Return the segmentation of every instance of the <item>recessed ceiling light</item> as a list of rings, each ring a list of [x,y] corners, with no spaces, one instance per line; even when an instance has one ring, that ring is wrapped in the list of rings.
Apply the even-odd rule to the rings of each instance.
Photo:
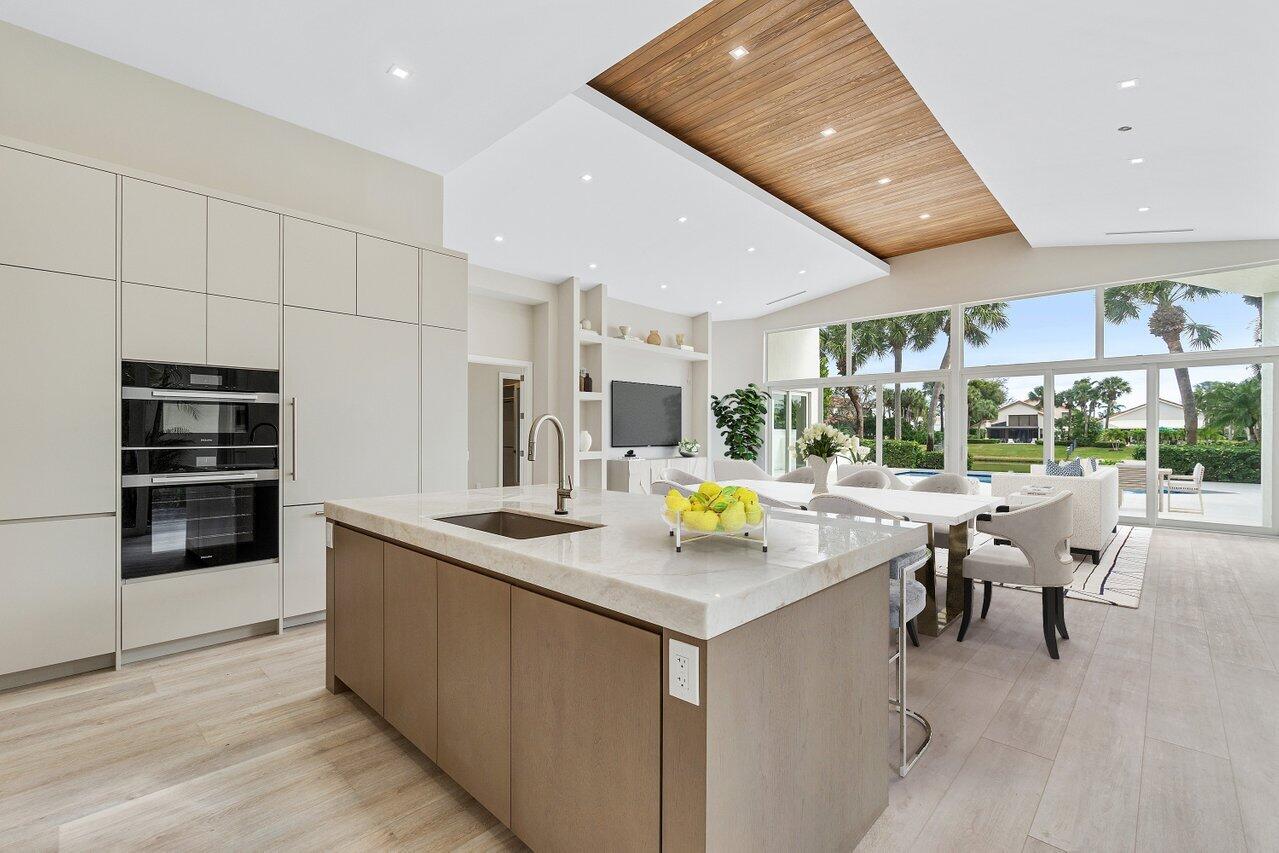
[[[1144,213],[1149,211],[1150,207],[1146,206],[1142,206],[1136,210],[1140,213]]]
[[[876,182],[880,185],[886,185],[892,182],[892,178],[888,177],[882,177]]]
[[[747,248],[747,253],[754,253],[756,250],[756,248],[752,246]]]
[[[593,180],[593,176],[589,173],[585,173],[580,176],[580,180],[585,183],[585,182],[589,182]]]
[[[832,127],[826,127],[819,132],[822,137],[828,138],[836,133],[836,129]]]
[[[494,236],[494,241],[500,243],[504,241],[504,239],[503,235],[499,234]]]
[[[406,80],[411,76],[412,72],[400,66],[392,64],[388,69],[387,73],[400,80]]]
[[[591,263],[587,265],[592,270],[597,268],[598,265],[595,263]]]
[[[715,303],[717,305],[721,305],[723,304],[723,300],[716,300]]]
[[[803,275],[806,274],[807,270],[805,269],[800,269],[798,272],[799,275]]]
[[[729,51],[729,55],[735,60],[739,60],[745,57],[749,52],[747,48],[740,45]]]
[[[1128,132],[1132,130],[1132,126],[1124,125],[1117,128],[1118,132]]]
[[[682,224],[686,222],[687,222],[687,216],[681,216],[677,218],[677,222]]]
[[[667,289],[668,286],[665,284],[661,284],[660,283],[659,288],[663,290]]]
[[[928,213],[924,213],[919,215],[919,219],[924,220],[930,219],[932,214]]]
[[[1129,160],[1130,164],[1134,165],[1138,165],[1144,163],[1144,157],[1136,157]]]
[[[1129,89],[1137,87],[1139,81],[1135,78],[1132,79],[1124,80],[1117,83],[1117,87],[1122,90],[1125,89]]]

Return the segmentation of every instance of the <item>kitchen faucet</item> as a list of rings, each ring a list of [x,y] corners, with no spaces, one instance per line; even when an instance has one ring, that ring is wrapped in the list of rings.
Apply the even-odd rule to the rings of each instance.
[[[536,462],[537,436],[542,423],[549,421],[555,428],[558,439],[558,458],[559,466],[555,508],[554,513],[558,515],[566,515],[565,501],[572,498],[572,477],[566,473],[565,440],[563,426],[558,418],[550,414],[542,414],[535,419],[530,429],[529,433],[527,458],[529,462]]]

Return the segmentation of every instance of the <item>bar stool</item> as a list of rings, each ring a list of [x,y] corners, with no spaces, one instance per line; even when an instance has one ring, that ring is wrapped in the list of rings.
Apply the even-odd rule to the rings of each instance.
[[[924,716],[904,706],[907,688],[906,643],[908,631],[913,645],[919,645],[913,622],[924,609],[926,598],[925,587],[914,578],[914,573],[928,563],[930,554],[929,546],[925,545],[892,559],[889,564],[889,605],[890,627],[897,632],[897,648],[888,662],[896,664],[896,696],[889,700],[890,708],[898,713],[900,758],[897,769],[899,776],[904,778],[930,745],[932,734],[931,724]],[[854,499],[840,495],[818,495],[809,500],[809,511],[845,516],[859,516],[901,521],[900,517],[879,511]],[[916,721],[924,730],[924,738],[912,754],[908,754],[907,739],[907,717]]]

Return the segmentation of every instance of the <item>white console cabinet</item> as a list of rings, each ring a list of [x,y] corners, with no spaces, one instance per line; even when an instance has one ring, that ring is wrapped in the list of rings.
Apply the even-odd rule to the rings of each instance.
[[[707,479],[708,466],[706,457],[671,457],[667,458],[621,458],[608,460],[607,465],[608,490],[637,493],[650,493],[652,481],[660,478],[663,471],[669,468],[678,468],[704,480]]]

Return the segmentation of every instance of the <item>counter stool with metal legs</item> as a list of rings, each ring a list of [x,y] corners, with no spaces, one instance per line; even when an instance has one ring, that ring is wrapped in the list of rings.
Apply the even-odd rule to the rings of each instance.
[[[908,631],[912,644],[919,646],[913,626],[915,618],[923,611],[926,601],[926,589],[914,576],[916,571],[927,564],[931,555],[929,547],[925,545],[892,559],[889,564],[889,626],[896,631],[897,647],[888,662],[896,664],[896,696],[889,700],[890,708],[898,713],[900,758],[897,769],[899,776],[904,778],[931,743],[932,730],[930,722],[920,714],[904,706],[907,688],[906,645]],[[848,516],[859,516],[897,520],[901,519],[842,495],[817,495],[807,504],[810,511]],[[907,746],[907,718],[914,720],[924,729],[924,739],[912,753]]]

